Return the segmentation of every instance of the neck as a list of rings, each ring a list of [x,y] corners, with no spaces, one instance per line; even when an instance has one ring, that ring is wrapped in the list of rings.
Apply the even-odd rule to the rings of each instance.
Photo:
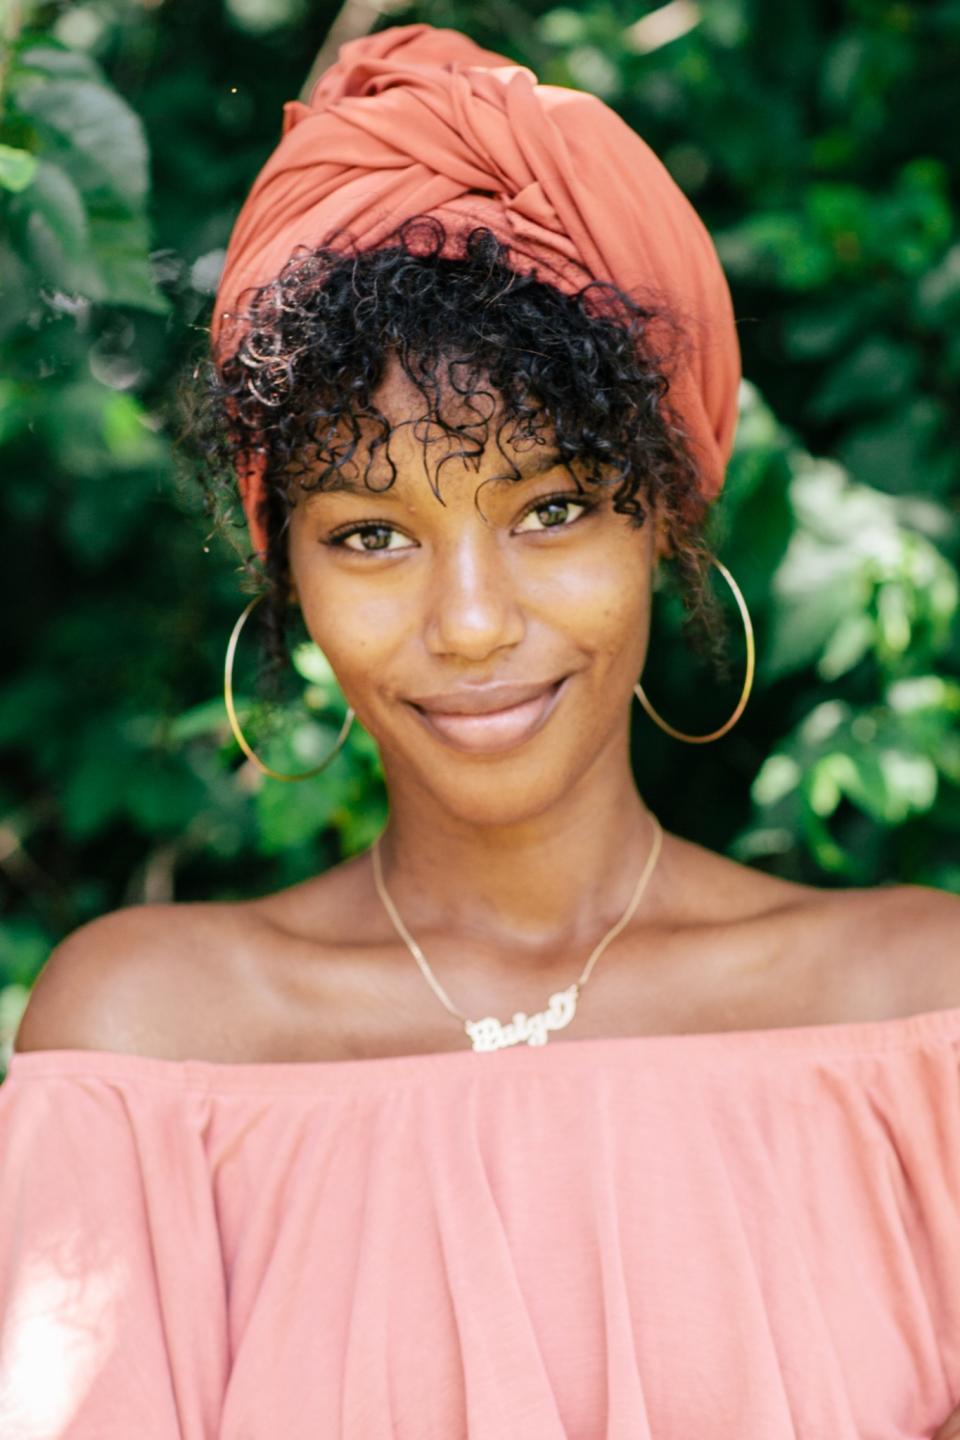
[[[587,774],[545,813],[518,823],[480,826],[392,791],[390,820],[380,843],[384,877],[392,900],[414,938],[445,931],[512,959],[526,952],[532,965],[595,942],[626,908],[655,840],[653,822],[628,770],[606,766],[596,774]],[[661,857],[643,892],[637,913],[652,918],[656,912]],[[384,912],[384,929],[394,932]]]

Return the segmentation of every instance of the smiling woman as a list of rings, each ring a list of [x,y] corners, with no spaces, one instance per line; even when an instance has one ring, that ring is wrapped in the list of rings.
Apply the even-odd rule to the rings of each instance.
[[[631,686],[642,670],[649,602],[651,525],[639,527],[613,509],[602,479],[578,478],[579,465],[556,466],[523,478],[524,455],[497,425],[499,444],[466,456],[428,435],[417,419],[416,388],[397,366],[378,393],[391,430],[382,460],[397,470],[392,485],[367,496],[314,493],[315,507],[293,509],[288,546],[294,583],[307,626],[329,659],[360,719],[379,740],[389,791],[418,777],[446,813],[489,824],[516,824],[542,811],[612,742],[624,747]],[[473,402],[458,393],[450,424],[472,429]],[[374,525],[375,550],[346,547],[361,522]],[[463,756],[496,758],[498,783],[491,788],[489,766],[462,763]],[[495,691],[528,688],[500,704]],[[463,713],[480,710],[496,712],[485,719]]]
[[[269,676],[287,667],[285,642],[290,554],[286,540],[289,513],[300,493],[383,497],[380,509],[365,507],[365,535],[350,540],[350,525],[331,526],[353,550],[400,547],[402,528],[388,535],[381,518],[394,486],[412,472],[439,497],[456,468],[489,485],[559,473],[582,506],[607,493],[613,510],[644,524],[644,500],[656,496],[664,551],[675,560],[691,647],[712,662],[718,680],[728,677],[724,617],[707,581],[711,557],[702,535],[709,508],[678,417],[669,410],[666,348],[680,344],[679,324],[665,305],[643,307],[610,283],[588,282],[572,296],[510,266],[510,248],[485,226],[450,236],[440,217],[408,218],[390,242],[368,252],[319,247],[288,260],[279,276],[260,287],[248,302],[249,331],[237,351],[208,373],[208,394],[196,397],[191,438],[212,510],[234,491],[237,448],[258,454],[258,490],[245,502],[269,582],[262,611]],[[388,415],[376,402],[377,394],[391,402]]]
[[[390,803],[388,826],[371,849],[287,890],[234,902],[130,908],[86,926],[58,947],[33,990],[0,1099],[0,1261],[5,1353],[24,1358],[0,1384],[0,1432],[77,1440],[143,1433],[170,1440],[509,1440],[799,1440],[929,1436],[960,1392],[960,1244],[960,992],[943,959],[957,920],[953,898],[915,887],[823,892],[757,872],[663,830],[630,767],[630,706],[647,658],[652,593],[664,559],[678,566],[691,642],[726,675],[722,616],[707,585],[706,517],[722,486],[734,428],[739,362],[730,298],[709,236],[656,157],[598,100],[553,86],[454,33],[414,24],[348,43],[305,103],[285,106],[284,132],[236,221],[213,317],[211,359],[194,435],[212,508],[239,484],[271,663],[285,662],[287,617],[297,610],[381,754]]]

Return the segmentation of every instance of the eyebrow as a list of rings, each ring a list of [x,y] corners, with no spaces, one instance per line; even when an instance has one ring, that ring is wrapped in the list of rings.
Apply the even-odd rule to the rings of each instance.
[[[381,489],[372,488],[363,481],[352,480],[340,474],[335,474],[328,483],[307,493],[307,503],[321,494],[340,493],[379,498],[390,497],[394,491],[394,485]],[[515,464],[519,473],[519,478],[509,474],[490,478],[498,483],[517,484],[533,479],[563,463],[563,458],[559,450],[549,449],[536,457],[535,462],[525,466],[521,463]]]

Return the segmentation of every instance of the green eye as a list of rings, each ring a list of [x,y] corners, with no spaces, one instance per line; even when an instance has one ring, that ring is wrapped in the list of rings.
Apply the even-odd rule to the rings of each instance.
[[[329,543],[354,552],[371,553],[404,548],[402,542],[404,537],[392,527],[384,524],[365,524],[332,536]],[[402,544],[397,545],[391,544],[391,537],[395,537]],[[361,543],[349,543],[357,540]]]
[[[354,525],[331,535],[326,542],[332,547],[345,549],[353,553],[368,554],[394,552],[411,547],[403,533],[385,523],[367,522],[360,525]],[[521,533],[537,533],[568,528],[593,506],[589,503],[573,499],[568,494],[562,493],[539,500],[522,519],[517,528]]]
[[[587,505],[564,496],[548,497],[534,506],[523,519],[518,529],[522,531],[537,531],[543,529],[553,529],[566,528],[588,509]],[[527,524],[534,519],[541,519],[541,524]],[[571,510],[578,512],[571,519],[569,514]]]

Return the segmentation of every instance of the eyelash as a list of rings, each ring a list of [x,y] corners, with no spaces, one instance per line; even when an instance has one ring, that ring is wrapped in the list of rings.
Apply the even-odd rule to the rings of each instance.
[[[345,549],[352,554],[373,556],[392,553],[388,547],[368,550],[346,546],[344,542],[353,535],[386,531],[401,533],[394,526],[381,522],[367,522],[348,526],[330,534],[324,542],[332,547]],[[571,492],[559,492],[540,498],[526,510],[520,518],[520,524],[531,514],[558,503],[576,507],[582,512],[567,523],[544,527],[543,534],[553,530],[567,530],[595,508],[596,502],[572,498]]]

